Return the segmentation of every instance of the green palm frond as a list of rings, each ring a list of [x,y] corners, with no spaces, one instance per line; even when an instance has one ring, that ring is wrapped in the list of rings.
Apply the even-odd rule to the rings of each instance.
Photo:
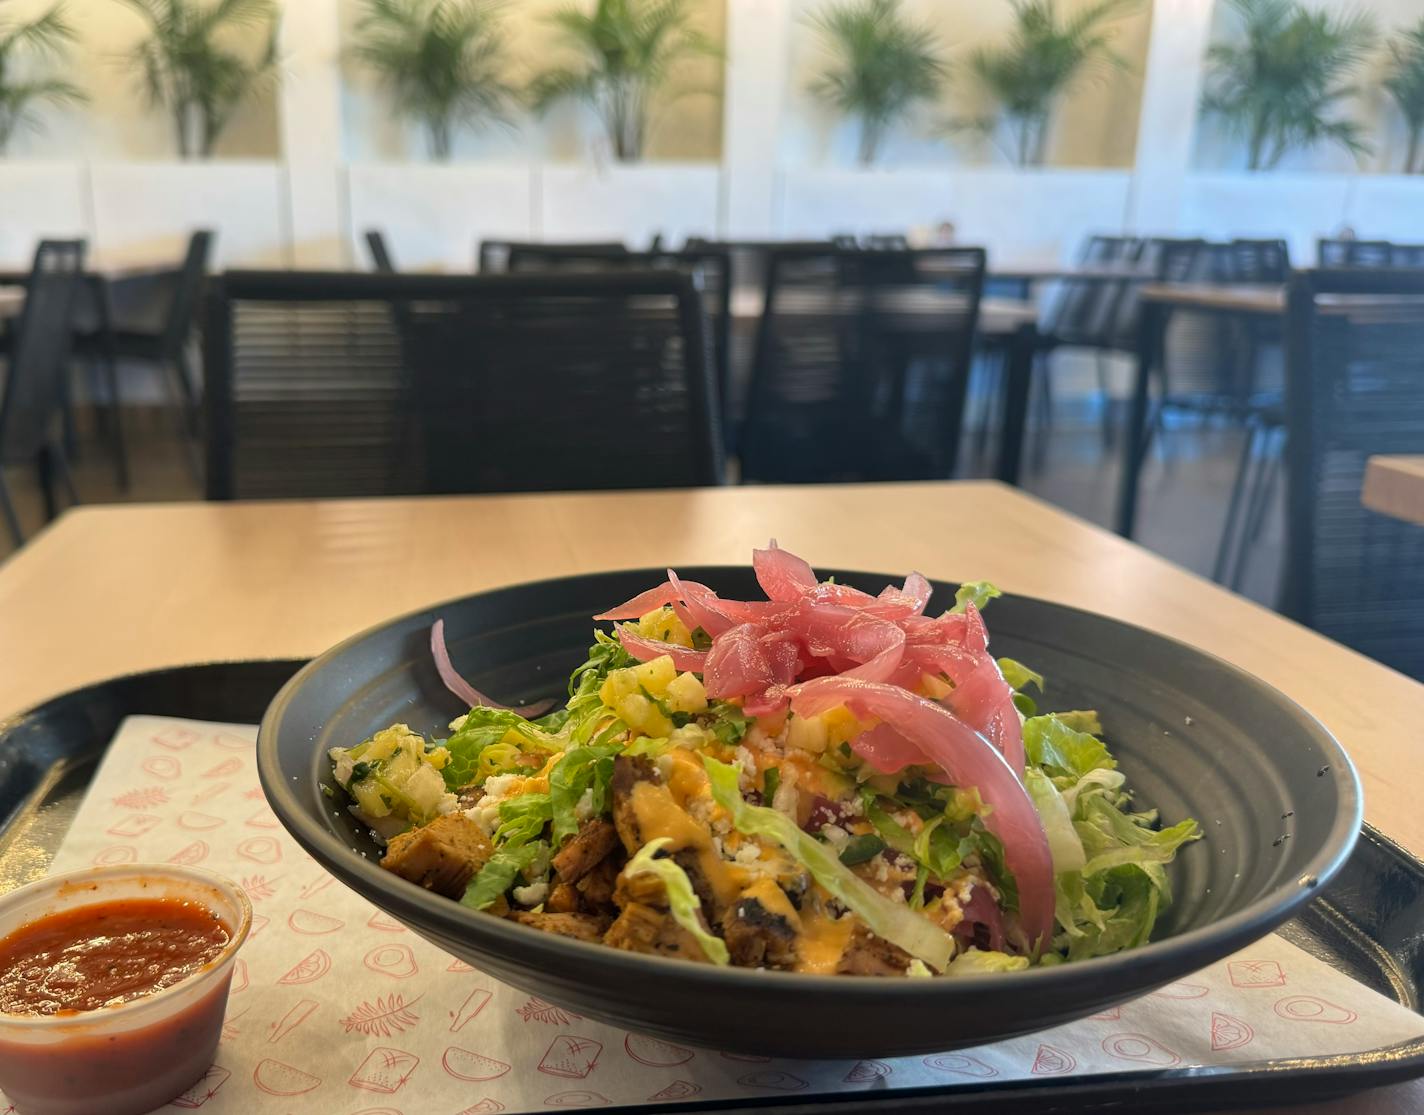
[[[448,158],[454,127],[492,122],[508,123],[517,93],[504,76],[506,49],[495,4],[486,0],[366,0],[352,57],[372,71],[388,90],[399,112],[426,125],[434,155]]]
[[[671,81],[681,64],[698,57],[720,57],[720,48],[692,25],[693,7],[691,0],[595,0],[592,11],[572,5],[551,14],[548,21],[560,31],[560,39],[576,59],[546,67],[532,81],[527,92],[536,109],[543,111],[562,100],[577,99],[591,104],[600,115],[619,159],[637,158],[641,153],[654,101],[662,106],[682,96],[702,91]]]
[[[809,89],[844,115],[859,119],[861,130],[859,158],[863,165],[872,162],[885,130],[919,103],[937,97],[947,72],[934,35],[929,29],[908,19],[900,10],[900,0],[845,0],[829,4],[809,19],[832,56],[832,61],[811,84]]]
[[[46,71],[46,67],[62,60],[77,34],[67,18],[61,2],[32,19],[14,21],[0,20],[0,153],[4,150],[19,127],[39,128],[39,122],[34,110],[43,104],[60,105],[76,104],[86,100],[85,93],[75,85]]]
[[[128,53],[138,72],[145,97],[151,106],[167,108],[174,121],[181,155],[208,154],[240,103],[274,82],[278,64],[278,7],[272,0],[118,0],[146,22],[149,34]],[[260,29],[266,30],[260,51],[253,58],[223,45],[221,38]],[[200,121],[199,152],[191,151],[188,121],[195,117]]]
[[[1405,122],[1408,138],[1404,167],[1406,173],[1424,173],[1424,17],[1415,26],[1402,32],[1389,44],[1390,69],[1382,84]]]
[[[1365,59],[1377,39],[1372,21],[1360,12],[1340,15],[1307,9],[1296,0],[1230,0],[1242,23],[1241,40],[1212,43],[1207,54],[1207,86],[1202,99],[1203,110],[1246,141],[1249,169],[1273,169],[1288,152],[1328,142],[1341,146],[1358,156],[1369,153],[1362,126],[1340,114],[1343,102],[1358,91],[1348,80]]]
[[[969,56],[969,69],[1017,134],[1013,159],[1021,166],[1042,162],[1051,112],[1061,96],[1077,82],[1126,68],[1127,62],[1111,48],[1115,29],[1108,25],[1139,7],[1139,0],[1097,0],[1061,18],[1054,0],[1013,0],[1015,22],[1006,45],[976,50]],[[997,121],[992,115],[979,125],[991,129]]]

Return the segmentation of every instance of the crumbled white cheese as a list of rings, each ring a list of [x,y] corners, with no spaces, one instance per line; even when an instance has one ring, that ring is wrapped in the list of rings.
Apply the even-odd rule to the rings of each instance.
[[[486,799],[502,800],[507,797],[516,782],[521,782],[524,776],[510,773],[506,774],[493,775],[487,779],[484,785]]]
[[[547,896],[548,890],[548,883],[542,880],[531,885],[513,888],[512,894],[518,904],[528,907],[536,906],[543,902]]]
[[[736,758],[739,769],[739,789],[745,792],[753,787],[753,780],[756,769],[756,762],[750,750],[744,745],[739,745],[736,750]]]
[[[674,761],[671,756],[667,754],[661,754],[654,760],[657,770],[665,781],[672,775]]]
[[[848,842],[851,836],[842,828],[833,824],[824,824],[821,828],[821,834],[832,846],[838,849],[843,848]]]
[[[737,850],[733,857],[735,862],[744,866],[749,866],[757,862],[761,857],[761,848],[753,841],[747,839]]]
[[[859,817],[864,815],[864,804],[859,795],[852,795],[852,796],[838,803],[840,811],[845,815],[851,817]]]
[[[491,801],[487,795],[464,813],[466,817],[476,823],[487,836],[492,836],[500,823],[499,812],[500,801]]]
[[[593,813],[593,791],[590,786],[583,794],[575,805],[575,816],[581,822],[590,818]]]

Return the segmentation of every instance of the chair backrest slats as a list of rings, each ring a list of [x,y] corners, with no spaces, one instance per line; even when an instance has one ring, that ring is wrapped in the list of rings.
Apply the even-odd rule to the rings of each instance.
[[[228,272],[210,300],[207,359],[210,383],[210,497],[217,498],[693,486],[719,483],[722,468],[703,310],[688,275],[671,270],[546,276],[456,276],[258,272]]]
[[[1373,454],[1418,453],[1424,444],[1424,394],[1419,353],[1424,350],[1424,272],[1348,269],[1299,272],[1291,282],[1287,312],[1288,528],[1283,609],[1299,621],[1417,678],[1424,678],[1424,529],[1365,509],[1360,496],[1366,461]]]
[[[44,240],[38,244],[26,290],[25,303],[19,318],[0,407],[0,465],[30,462],[52,439],[65,396],[65,383],[71,351],[74,308],[84,279],[85,241]]]
[[[951,475],[956,462],[966,386],[984,277],[985,255],[982,249],[862,250],[796,246],[771,250],[765,311],[759,325],[740,447],[744,478],[777,481],[931,478]]]

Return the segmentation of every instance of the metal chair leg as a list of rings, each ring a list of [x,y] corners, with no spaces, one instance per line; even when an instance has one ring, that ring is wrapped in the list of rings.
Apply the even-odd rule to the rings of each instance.
[[[1236,524],[1244,493],[1247,487],[1247,475],[1250,470],[1257,436],[1257,428],[1254,424],[1247,427],[1241,455],[1219,541],[1211,575],[1214,582],[1224,585],[1232,538],[1237,533]]]
[[[59,482],[71,506],[79,505],[80,501],[66,454],[61,447],[56,446],[51,449],[51,464],[54,476]]]
[[[3,469],[0,469],[0,514],[4,519],[17,548],[24,544],[24,537],[3,473]]]
[[[109,401],[109,433],[115,458],[116,475],[120,491],[129,490],[130,479],[122,419],[122,409],[117,362],[110,353],[100,360]]]

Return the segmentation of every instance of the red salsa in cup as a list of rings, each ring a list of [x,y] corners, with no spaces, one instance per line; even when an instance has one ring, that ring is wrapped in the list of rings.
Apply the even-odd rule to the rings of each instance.
[[[44,917],[0,939],[0,1012],[16,1015],[51,1015],[92,1010],[123,1003],[174,985],[219,955],[231,939],[231,931],[213,912],[193,901],[162,898],[128,898],[73,908]]]

